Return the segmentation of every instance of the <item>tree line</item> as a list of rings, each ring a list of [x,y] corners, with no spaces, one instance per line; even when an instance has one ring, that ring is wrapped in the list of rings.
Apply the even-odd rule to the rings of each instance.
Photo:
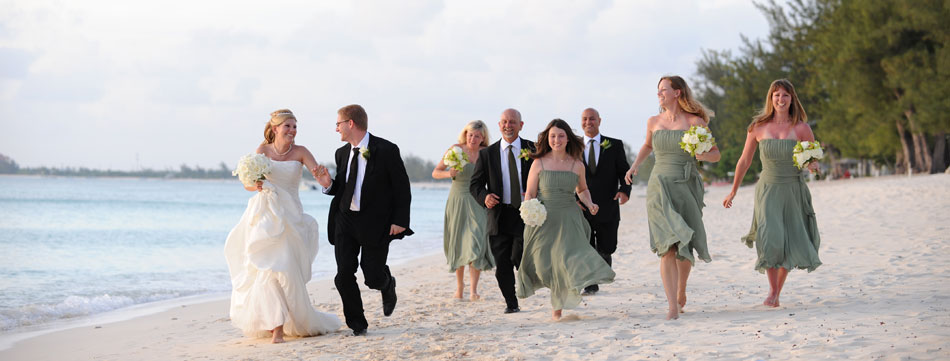
[[[156,170],[149,168],[131,171],[94,169],[83,167],[20,167],[16,161],[6,155],[0,154],[0,174],[42,175],[51,176],[109,177],[169,178],[204,179],[220,179],[233,178],[232,169],[225,162],[221,162],[217,168],[203,168],[199,166],[189,166],[183,163],[178,169]],[[434,162],[410,154],[403,157],[404,163],[411,182],[430,181],[436,181],[431,178],[431,173],[435,166]],[[304,179],[313,180],[312,174],[305,171],[303,175]],[[335,173],[335,165],[327,165],[331,173]]]
[[[705,167],[714,177],[727,178],[741,154],[751,117],[763,106],[770,83],[775,79],[786,78],[792,81],[803,104],[816,137],[826,149],[832,163],[838,158],[850,158],[890,168],[898,173],[932,173],[944,171],[950,162],[946,136],[950,128],[950,54],[945,46],[950,38],[950,3],[940,0],[792,0],[781,6],[772,1],[755,4],[768,20],[771,29],[766,39],[752,40],[742,36],[743,44],[736,55],[727,50],[705,50],[697,64],[698,79],[694,81],[697,98],[717,114],[710,125],[722,152],[721,162]],[[746,178],[750,181],[761,168],[757,158]]]

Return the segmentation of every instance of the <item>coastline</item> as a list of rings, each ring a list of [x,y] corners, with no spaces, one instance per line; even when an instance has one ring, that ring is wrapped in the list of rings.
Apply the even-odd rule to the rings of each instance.
[[[0,353],[3,360],[111,359],[121,360],[214,359],[474,359],[478,360],[591,359],[850,359],[873,358],[938,360],[950,358],[950,291],[938,285],[950,281],[944,251],[950,248],[950,229],[943,214],[950,208],[950,175],[894,176],[843,181],[809,183],[822,240],[820,255],[824,264],[814,272],[791,271],[782,296],[782,306],[774,309],[760,305],[768,289],[767,279],[752,268],[756,254],[739,241],[751,222],[754,186],[740,187],[733,209],[725,210],[720,204],[729,187],[708,187],[704,216],[713,262],[697,264],[691,273],[686,311],[677,321],[664,321],[666,302],[658,272],[658,258],[649,251],[644,199],[636,196],[621,209],[620,243],[613,260],[618,279],[584,300],[579,308],[566,311],[562,322],[551,322],[547,290],[521,301],[522,312],[506,315],[492,272],[483,273],[479,287],[482,301],[453,301],[455,274],[446,271],[442,254],[429,254],[392,268],[399,281],[399,302],[392,317],[382,317],[379,293],[360,286],[370,327],[367,337],[353,337],[345,328],[324,336],[288,339],[286,344],[271,345],[268,339],[247,339],[227,321],[228,300],[204,302],[118,322],[51,332],[19,342]],[[308,283],[312,300],[319,310],[343,316],[331,279]],[[398,246],[411,247],[411,240]]]

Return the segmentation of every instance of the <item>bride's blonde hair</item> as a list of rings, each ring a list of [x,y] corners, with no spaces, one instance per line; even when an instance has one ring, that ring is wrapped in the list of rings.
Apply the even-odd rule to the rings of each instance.
[[[274,142],[276,136],[275,132],[272,128],[279,126],[289,119],[297,120],[293,114],[290,109],[280,109],[270,113],[270,119],[265,126],[264,135],[264,140],[261,145],[269,144]]]

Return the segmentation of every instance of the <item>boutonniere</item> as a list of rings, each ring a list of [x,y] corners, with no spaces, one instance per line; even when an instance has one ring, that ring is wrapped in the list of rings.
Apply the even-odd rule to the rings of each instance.
[[[527,149],[521,149],[520,153],[518,157],[519,158],[526,161],[530,158],[531,151]]]
[[[608,139],[604,139],[600,144],[601,148],[604,150],[609,149],[612,145],[612,144]]]
[[[362,148],[359,150],[363,158],[368,160],[370,157],[370,152],[368,148]]]

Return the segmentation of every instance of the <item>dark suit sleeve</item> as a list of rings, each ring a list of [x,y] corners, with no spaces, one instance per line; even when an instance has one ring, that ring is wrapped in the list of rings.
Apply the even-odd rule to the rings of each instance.
[[[625,149],[622,141],[616,138],[614,141],[615,145],[613,146],[618,148],[617,155],[615,162],[615,167],[620,186],[619,191],[623,193],[629,197],[632,187],[625,182],[625,174],[630,168],[625,151]]]
[[[488,147],[487,147],[479,151],[479,157],[476,163],[475,170],[470,181],[470,192],[481,207],[485,207],[485,199],[489,193],[486,187],[488,180],[489,156]]]
[[[411,191],[409,178],[402,159],[400,153],[398,146],[393,143],[391,152],[386,152],[390,157],[387,168],[392,184],[393,209],[391,223],[409,229],[410,219]]]
[[[336,161],[336,173],[331,185],[326,194],[331,195],[337,195],[342,187],[345,183],[345,179],[347,163],[347,159],[343,155],[348,153],[342,149],[338,149],[335,155]]]

